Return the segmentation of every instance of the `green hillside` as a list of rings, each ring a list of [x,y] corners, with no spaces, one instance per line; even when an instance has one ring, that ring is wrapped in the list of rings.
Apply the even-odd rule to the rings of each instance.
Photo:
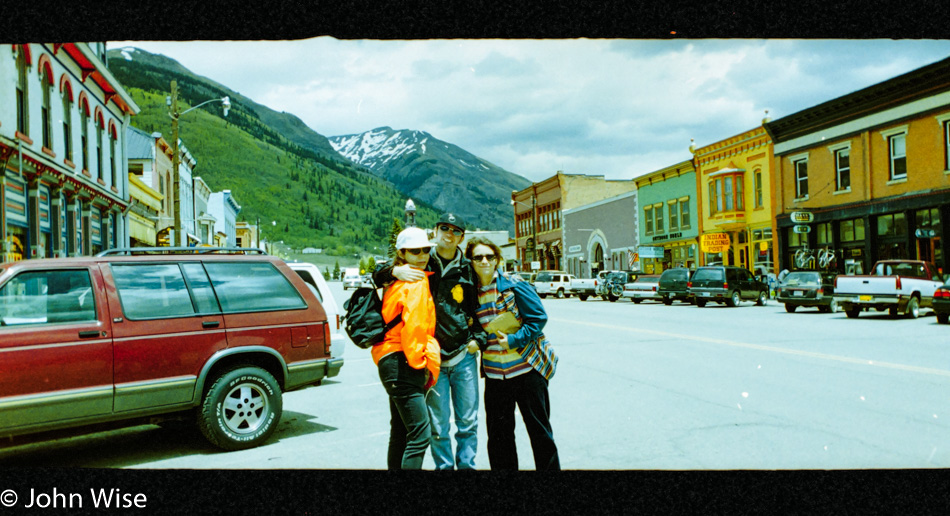
[[[232,107],[227,118],[222,118],[220,103],[213,103],[184,115],[180,122],[180,138],[198,163],[195,172],[215,191],[229,189],[242,208],[237,218],[255,224],[259,216],[265,239],[284,242],[291,247],[319,247],[332,254],[349,255],[387,246],[389,233],[394,217],[402,220],[406,198],[389,184],[363,169],[291,143],[277,131],[262,122],[252,110],[232,98]],[[165,97],[170,94],[170,79],[178,80],[180,95],[179,104],[182,111],[204,100],[223,97],[227,93],[185,75],[158,69],[137,70],[116,59],[109,67],[124,85],[142,111],[131,120],[132,125],[149,132],[160,132],[171,140],[171,120],[166,112]],[[425,203],[416,202],[418,223],[425,227],[434,225],[439,215]]]

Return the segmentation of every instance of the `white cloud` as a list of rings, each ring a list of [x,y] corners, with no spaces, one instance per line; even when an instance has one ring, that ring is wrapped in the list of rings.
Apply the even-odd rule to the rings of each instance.
[[[209,77],[272,109],[293,113],[319,133],[329,136],[362,132],[381,126],[426,131],[515,173],[538,181],[559,170],[625,179],[687,160],[690,137],[703,146],[758,126],[768,109],[773,120],[950,56],[950,41],[882,40],[499,40],[434,40],[402,41],[341,40],[324,37],[302,41],[117,43],[111,47],[131,45],[176,59],[196,74]]]

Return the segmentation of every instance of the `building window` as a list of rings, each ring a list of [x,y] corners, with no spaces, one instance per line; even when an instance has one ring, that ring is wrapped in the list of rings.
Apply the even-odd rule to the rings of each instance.
[[[906,166],[906,132],[900,132],[895,134],[891,134],[886,136],[888,144],[890,180],[901,179],[906,178],[907,171]]]
[[[709,186],[708,201],[709,199],[709,213],[714,214],[722,210],[717,210],[717,203],[718,197],[716,194],[716,187],[714,181],[710,181]]]
[[[645,235],[651,235],[654,233],[654,229],[653,206],[644,208],[644,213]]]
[[[850,190],[850,148],[845,148],[843,149],[834,150],[834,159],[836,171],[836,191]]]
[[[945,165],[944,170],[950,171],[950,120],[946,120],[942,122],[943,131],[943,135],[945,155]]]
[[[864,241],[865,237],[865,227],[863,218],[858,218],[856,219],[844,220],[839,223],[839,230],[840,240],[843,242],[857,242]]]
[[[761,170],[756,170],[754,174],[755,202],[755,207],[759,208],[763,207],[764,200],[763,197],[762,174]]]
[[[663,213],[662,204],[654,204],[655,225],[655,229],[656,233],[661,233],[665,232],[664,223],[664,218]]]
[[[808,163],[807,159],[801,159],[793,162],[795,174],[796,198],[800,199],[808,197]]]
[[[96,146],[97,168],[97,174],[96,178],[103,178],[103,157],[102,142],[103,130],[101,125],[98,121],[96,124]]]
[[[690,219],[690,214],[689,201],[688,196],[686,199],[682,199],[679,201],[680,211],[680,229],[689,229],[691,224]]]
[[[724,211],[740,211],[744,209],[743,192],[743,173],[734,173],[714,178],[710,183],[710,195],[715,198],[715,202],[710,198],[710,209],[711,213],[716,213]]]
[[[63,94],[63,127],[64,151],[65,159],[72,161],[71,130],[71,124],[72,102],[70,97],[70,93],[68,89],[64,89]]]
[[[16,130],[25,135],[29,135],[28,110],[28,92],[26,51],[21,47],[17,53],[16,63],[17,71],[16,94],[17,125]]]
[[[80,111],[81,115],[80,119],[81,125],[80,129],[81,137],[81,169],[88,171],[89,167],[88,143],[88,132],[89,118],[88,107],[84,110],[82,106],[80,106]]]
[[[907,225],[904,213],[901,212],[877,217],[877,235],[883,237],[899,237],[907,234]]]
[[[679,229],[678,205],[676,201],[671,201],[668,203],[669,217],[669,231],[675,231]]]
[[[52,149],[52,123],[51,106],[52,84],[52,78],[47,68],[44,67],[41,80],[42,92],[41,117],[42,127],[42,146],[48,149]]]
[[[819,246],[830,246],[832,243],[832,232],[831,223],[829,222],[827,223],[821,223],[817,224],[817,242]]]
[[[109,138],[110,150],[110,162],[111,182],[110,186],[118,188],[117,172],[116,167],[116,142],[115,138]]]

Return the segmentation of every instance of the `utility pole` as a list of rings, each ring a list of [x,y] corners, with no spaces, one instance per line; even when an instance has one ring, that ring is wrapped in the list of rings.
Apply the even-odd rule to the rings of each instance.
[[[178,96],[177,81],[171,80],[171,94],[170,115],[172,119],[172,145],[173,155],[172,159],[173,173],[173,199],[174,223],[173,229],[174,233],[173,247],[182,246],[182,231],[180,201],[180,168],[179,147],[178,143],[179,137],[179,123]]]

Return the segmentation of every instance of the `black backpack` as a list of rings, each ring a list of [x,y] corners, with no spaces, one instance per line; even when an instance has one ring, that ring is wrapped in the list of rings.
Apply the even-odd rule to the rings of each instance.
[[[384,320],[382,314],[382,300],[374,288],[362,287],[356,289],[349,299],[343,303],[346,312],[343,318],[345,323],[345,330],[352,342],[361,348],[367,349],[378,343],[382,342],[387,332],[397,325],[402,321],[400,314],[387,324]]]

